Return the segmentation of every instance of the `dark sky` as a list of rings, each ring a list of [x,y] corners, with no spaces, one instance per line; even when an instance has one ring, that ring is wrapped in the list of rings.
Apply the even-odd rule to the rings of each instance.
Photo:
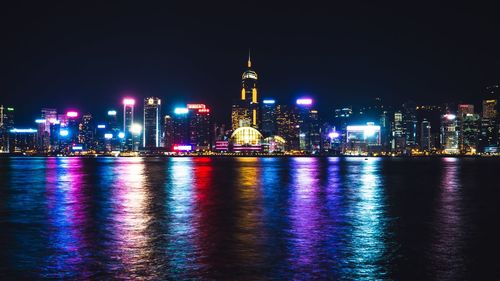
[[[409,99],[422,103],[438,103],[450,101],[478,102],[483,86],[500,81],[500,17],[496,7],[484,6],[474,8],[454,5],[412,6],[383,6],[379,4],[339,5],[320,6],[307,2],[299,6],[270,4],[259,6],[254,2],[234,1],[232,5],[225,4],[201,6],[192,0],[185,6],[175,6],[165,1],[160,5],[144,4],[138,1],[128,4],[122,1],[107,4],[70,1],[66,4],[50,5],[43,1],[23,2],[14,6],[3,6],[0,10],[1,39],[0,48],[0,103],[16,106],[18,120],[25,123],[34,119],[42,107],[55,107],[62,111],[69,108],[78,108],[98,115],[113,107],[119,107],[123,92],[133,92],[138,99],[152,94],[163,99],[165,112],[181,102],[204,102],[212,106],[219,121],[229,117],[231,100],[239,96],[241,73],[245,68],[248,48],[252,49],[254,68],[260,76],[260,93],[262,97],[274,97],[287,104],[300,95],[309,94],[318,100],[323,111],[345,104],[361,104],[374,97],[382,97],[388,104],[397,104]]]

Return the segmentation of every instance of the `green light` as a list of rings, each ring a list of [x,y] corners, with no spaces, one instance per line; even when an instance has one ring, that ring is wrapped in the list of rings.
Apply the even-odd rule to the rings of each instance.
[[[14,111],[14,108],[9,108],[11,107],[7,108],[8,111]]]

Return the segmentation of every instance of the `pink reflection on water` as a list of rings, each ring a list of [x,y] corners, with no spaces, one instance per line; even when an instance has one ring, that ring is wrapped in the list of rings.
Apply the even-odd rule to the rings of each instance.
[[[431,274],[437,277],[438,280],[456,280],[462,278],[465,268],[465,259],[462,253],[462,249],[464,237],[464,227],[462,221],[462,212],[460,170],[460,159],[456,158],[448,157],[442,159],[443,170],[441,183],[441,187],[436,207],[436,223],[432,224],[437,226],[434,230],[434,238],[432,242],[430,254],[432,270]]]
[[[89,213],[87,208],[90,203],[88,198],[85,194],[85,187],[83,184],[83,166],[82,159],[78,158],[46,158],[46,188],[48,220],[51,226],[49,236],[49,247],[53,252],[49,257],[47,261],[46,272],[45,276],[51,278],[73,278],[75,273],[82,277],[91,276],[91,271],[87,268],[88,264],[84,260],[89,253],[89,242],[84,232],[90,221]]]
[[[294,171],[292,177],[290,211],[292,243],[290,258],[296,273],[300,275],[294,277],[294,279],[302,279],[309,278],[317,266],[315,263],[319,259],[318,254],[321,241],[320,232],[321,234],[321,208],[319,205],[319,167],[318,158],[301,158],[293,158],[293,167]]]
[[[151,252],[151,239],[147,234],[147,228],[152,218],[147,209],[147,190],[144,184],[144,177],[145,169],[142,158],[126,158],[119,159],[114,163],[113,174],[115,181],[112,187],[112,231],[113,237],[112,246],[116,255],[114,258],[118,259],[124,271],[121,276],[123,278],[136,278],[144,274],[144,272],[155,272],[148,269],[147,262],[150,258]]]

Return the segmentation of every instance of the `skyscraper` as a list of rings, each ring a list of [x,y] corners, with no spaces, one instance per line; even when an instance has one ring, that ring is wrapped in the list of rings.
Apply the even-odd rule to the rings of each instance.
[[[441,146],[444,153],[449,154],[459,154],[459,143],[458,128],[458,124],[456,115],[449,113],[442,115],[441,124]]]
[[[211,123],[212,125],[210,110],[205,104],[187,104],[187,108],[189,109],[189,126],[190,144],[194,150],[199,151],[207,151],[211,149],[212,135],[212,130]]]
[[[92,115],[88,113],[83,115],[81,121],[79,125],[79,128],[78,143],[83,144],[86,150],[90,150],[95,149],[94,140],[95,142],[95,126],[94,124]]]
[[[134,139],[133,135],[131,131],[132,125],[134,121],[134,110],[135,100],[131,98],[126,98],[124,99],[123,100],[123,107],[124,105],[123,114],[123,131],[125,135],[124,138],[125,143],[124,148],[124,150],[129,151],[133,151]]]
[[[261,110],[261,132],[265,138],[266,137],[276,135],[277,131],[276,124],[277,118],[277,114],[275,100],[271,99],[265,99],[262,101]]]
[[[11,145],[11,143],[9,131],[14,128],[14,108],[10,107],[5,107],[2,105],[0,105],[0,152],[8,152],[12,150]]]
[[[421,122],[420,145],[420,148],[424,151],[425,151],[429,152],[432,148],[431,135],[431,125],[429,121],[425,119]]]
[[[488,100],[483,100],[482,107],[481,125],[480,132],[479,140],[481,151],[487,153],[492,153],[497,152],[498,148],[498,121],[497,123],[498,114],[497,110],[498,104],[498,99],[486,99]]]
[[[404,132],[403,113],[399,111],[398,111],[394,113],[394,118],[392,124],[392,143],[391,147],[393,152],[401,153],[404,152],[406,145],[406,138]]]
[[[143,139],[143,146],[146,148],[154,148],[160,146],[160,128],[161,100],[156,97],[149,97],[144,100],[144,122],[143,126],[144,130]]]
[[[277,115],[277,135],[285,139],[285,146],[286,150],[299,150],[300,148],[299,136],[300,132],[299,118],[297,112],[291,107],[287,105],[279,105],[276,107]]]
[[[240,127],[250,126],[255,128],[259,128],[259,107],[257,87],[257,83],[258,77],[256,72],[251,68],[252,66],[251,58],[249,53],[247,65],[248,69],[242,74],[242,82],[241,95],[239,100],[233,105],[232,110],[232,129],[235,130]]]

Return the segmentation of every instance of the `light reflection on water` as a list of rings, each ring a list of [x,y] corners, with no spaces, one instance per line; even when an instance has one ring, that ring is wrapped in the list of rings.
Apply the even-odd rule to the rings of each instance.
[[[463,254],[469,247],[470,236],[464,226],[477,224],[480,210],[464,210],[462,178],[480,176],[472,173],[463,174],[460,159],[410,160],[403,162],[389,159],[365,158],[299,158],[101,158],[95,159],[73,158],[18,158],[0,159],[1,182],[6,184],[0,190],[0,276],[7,275],[16,279],[71,279],[212,280],[363,280],[410,279],[414,276],[422,276],[421,270],[407,263],[409,256],[419,256],[428,277],[440,280],[452,280],[471,275],[470,258]],[[432,173],[442,179],[439,185],[423,186],[400,177],[402,172],[408,175]],[[416,242],[407,240],[407,225],[423,225],[418,230],[418,250],[411,246]],[[421,207],[405,197],[405,190],[416,193],[426,191]],[[498,166],[499,162],[478,162],[474,165]],[[405,203],[415,209],[409,211],[423,216],[408,216]],[[419,163],[410,161],[426,161],[425,168],[412,169]],[[426,217],[424,210],[431,208],[432,218]],[[410,217],[416,222],[398,220],[403,216]],[[482,246],[480,241],[474,241],[474,247]]]

